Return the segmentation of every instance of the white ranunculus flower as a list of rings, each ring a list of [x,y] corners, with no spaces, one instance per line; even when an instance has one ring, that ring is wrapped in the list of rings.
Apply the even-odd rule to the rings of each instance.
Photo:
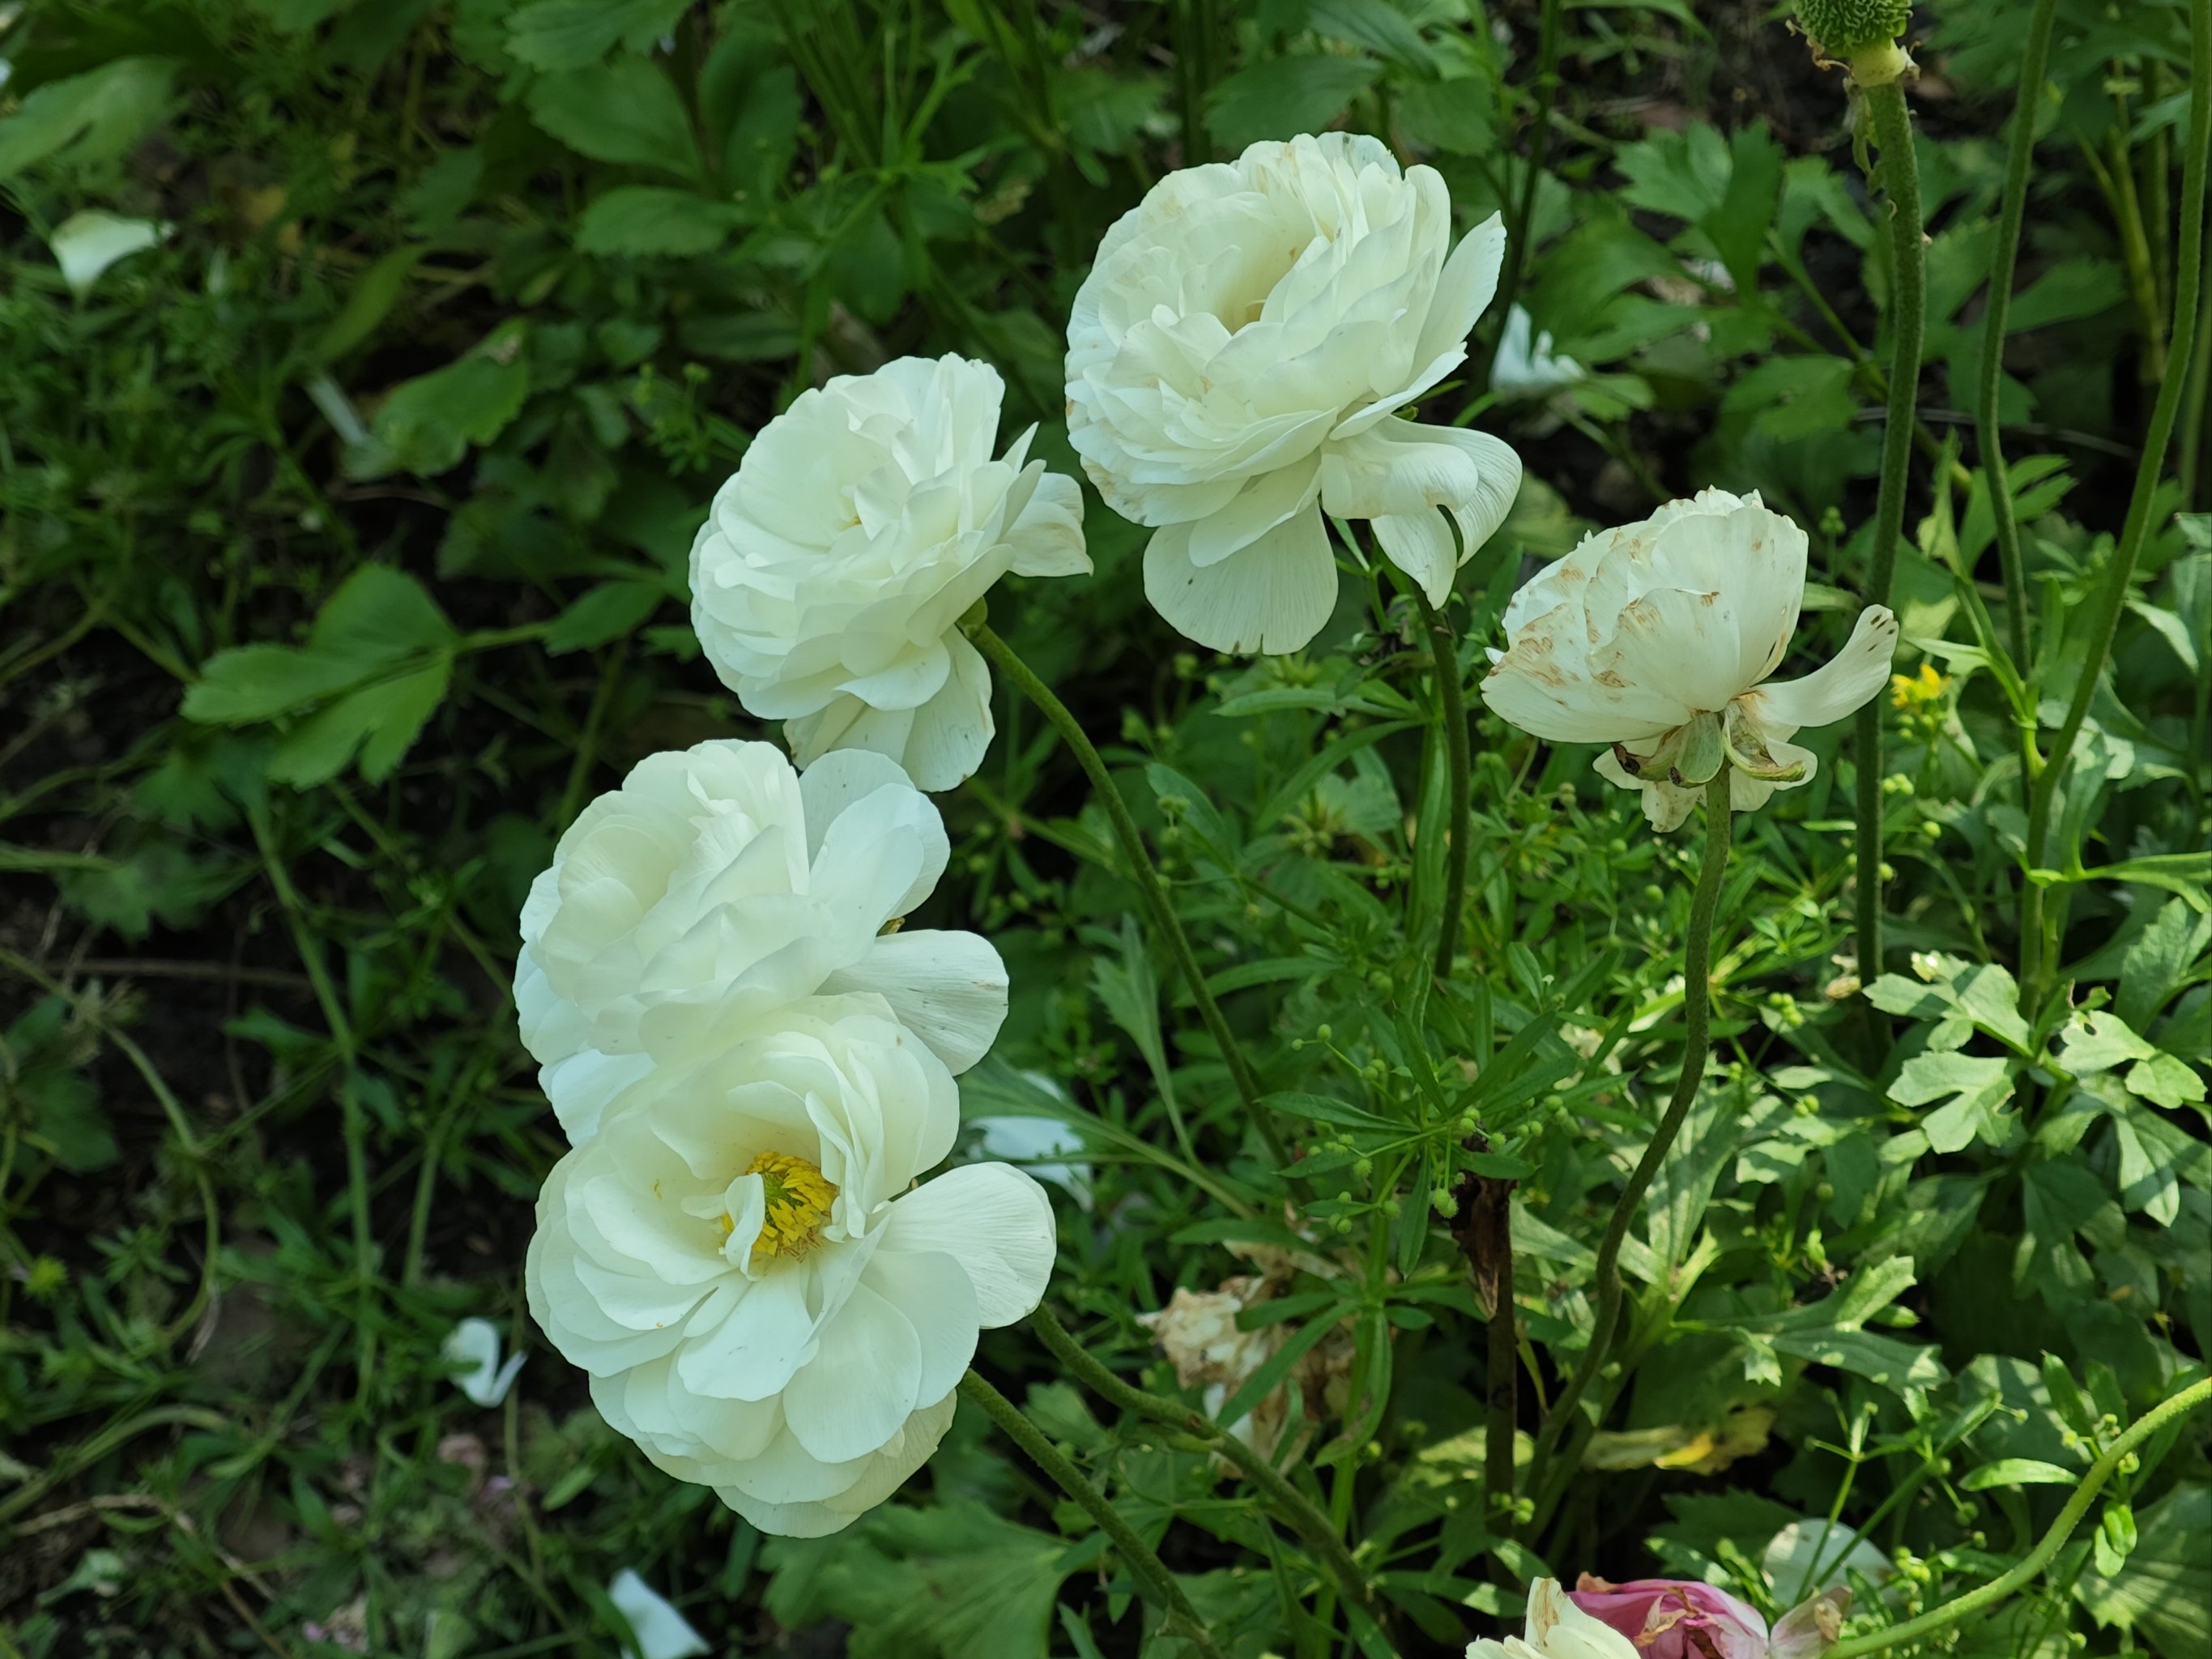
[[[1611,782],[1643,790],[1645,814],[1662,832],[1679,826],[1722,763],[1731,766],[1731,801],[1737,811],[1760,807],[1776,789],[1802,784],[1814,774],[1817,757],[1788,740],[1801,728],[1832,724],[1855,711],[1886,685],[1899,629],[1894,615],[1880,605],[1864,610],[1844,651],[1810,676],[1776,683],[1765,679],[1783,660],[1796,627],[1805,586],[1807,537],[1795,523],[1749,496],[1707,489],[1692,500],[1673,501],[1642,523],[1595,533],[1519,589],[1504,617],[1510,649],[1495,651],[1480,694],[1494,713],[1540,738],[1611,744],[1595,769]]]
[[[950,355],[937,361],[902,357],[866,376],[841,376],[802,394],[759,434],[716,497],[691,553],[694,627],[717,674],[755,716],[787,720],[786,737],[802,767],[834,749],[869,749],[898,762],[924,790],[951,789],[976,770],[994,731],[987,666],[956,623],[1007,572],[1049,577],[1087,573],[1079,485],[1026,458],[1034,427],[994,460],[1003,386],[993,368]]]
[[[556,1350],[588,1373],[600,1413],[668,1474],[715,1487],[724,1501],[763,1530],[797,1536],[835,1532],[887,1497],[927,1458],[945,1433],[980,1330],[1008,1325],[1032,1310],[1042,1293],[1054,1254],[1054,1220],[1042,1187],[1010,1165],[968,1164],[907,1190],[951,1149],[958,1127],[956,1086],[941,1061],[898,1024],[879,997],[829,997],[782,1011],[774,1029],[747,1037],[687,1075],[657,1072],[614,1102],[599,1132],[556,1164],[542,1192],[526,1272],[531,1311]]]
[[[979,935],[954,930],[883,931],[930,894],[950,852],[938,810],[889,759],[861,750],[838,751],[801,775],[770,743],[718,740],[647,757],[617,788],[591,803],[560,840],[552,865],[536,879],[523,912],[515,994],[523,1042],[541,1065],[541,1081],[572,1141],[592,1133],[611,1096],[654,1067],[694,1064],[763,1016],[816,993],[877,992],[952,1071],[964,1070],[984,1054],[1005,1016],[1008,979],[997,951]]]
[[[1110,228],[1072,308],[1066,371],[1070,439],[1105,500],[1125,517],[1158,528],[1145,555],[1146,592],[1164,617],[1191,639],[1219,650],[1284,653],[1305,646],[1334,611],[1339,580],[1322,515],[1372,521],[1383,552],[1441,604],[1459,564],[1503,522],[1519,486],[1520,461],[1502,441],[1463,428],[1419,426],[1396,415],[1464,361],[1467,336],[1495,290],[1505,234],[1495,214],[1451,249],[1449,193],[1440,174],[1423,165],[1405,171],[1374,137],[1334,133],[1254,144],[1237,161],[1170,173]]]
[[[1555,1579],[1544,1578],[1534,1581],[1529,1588],[1525,1637],[1507,1637],[1501,1641],[1483,1638],[1468,1644],[1465,1659],[1643,1659],[1632,1640],[1576,1605]]]

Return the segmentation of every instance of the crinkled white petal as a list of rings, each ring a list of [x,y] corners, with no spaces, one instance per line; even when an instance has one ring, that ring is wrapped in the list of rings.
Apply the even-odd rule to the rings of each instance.
[[[1785,736],[1799,730],[1836,723],[1855,712],[1887,686],[1899,635],[1898,620],[1887,608],[1875,605],[1863,611],[1846,645],[1834,658],[1811,674],[1795,679],[1762,684],[1746,700],[1747,711],[1762,725]]]
[[[1310,506],[1224,559],[1200,567],[1189,554],[1192,526],[1168,525],[1155,532],[1144,556],[1146,592],[1156,609],[1179,631],[1200,644],[1220,651],[1285,653],[1300,649],[1317,634],[1335,609],[1339,576],[1319,508]]]

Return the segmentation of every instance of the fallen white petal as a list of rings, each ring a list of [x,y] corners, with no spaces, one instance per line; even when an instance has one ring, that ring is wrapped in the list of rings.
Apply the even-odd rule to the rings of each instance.
[[[48,241],[67,284],[80,295],[89,289],[106,270],[122,258],[167,240],[173,227],[159,221],[126,218],[99,210],[86,210],[71,216],[54,229]]]
[[[459,1322],[445,1340],[441,1351],[449,1362],[470,1368],[455,1373],[452,1380],[473,1403],[486,1409],[502,1404],[527,1356],[517,1352],[501,1364],[501,1340],[495,1328],[487,1320],[471,1317]]]
[[[673,1605],[647,1585],[633,1569],[624,1568],[608,1584],[608,1596],[629,1624],[637,1659],[686,1659],[711,1653],[711,1647]]]

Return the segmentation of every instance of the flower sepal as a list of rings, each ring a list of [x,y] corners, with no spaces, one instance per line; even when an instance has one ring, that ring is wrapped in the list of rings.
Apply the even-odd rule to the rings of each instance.
[[[1802,783],[1810,775],[1810,768],[1805,761],[1780,762],[1772,755],[1766,733],[1737,703],[1730,703],[1724,720],[1723,742],[1729,761],[1744,774],[1761,782],[1786,786]]]

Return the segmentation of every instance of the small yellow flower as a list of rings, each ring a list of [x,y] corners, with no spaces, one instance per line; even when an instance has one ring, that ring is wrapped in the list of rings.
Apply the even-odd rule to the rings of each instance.
[[[1949,681],[1930,662],[1923,660],[1916,676],[1893,674],[1892,678],[1892,700],[1893,707],[1901,710],[1929,706],[1939,701],[1948,689]]]

